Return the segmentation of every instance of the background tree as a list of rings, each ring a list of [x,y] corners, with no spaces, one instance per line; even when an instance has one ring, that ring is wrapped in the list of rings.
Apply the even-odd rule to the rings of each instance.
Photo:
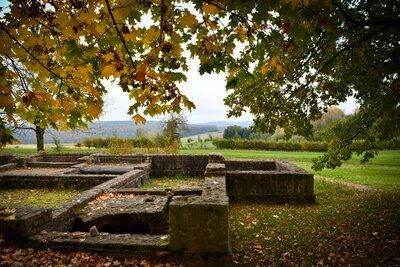
[[[229,127],[225,128],[223,135],[223,138],[228,139],[235,139],[240,138],[245,139],[249,139],[251,134],[255,134],[256,132],[256,131],[246,127],[236,126],[227,126]]]
[[[166,146],[170,147],[174,147],[178,148],[180,144],[180,136],[179,132],[184,130],[187,129],[187,120],[185,116],[181,114],[179,114],[171,113],[168,118],[163,121],[163,136],[166,140]]]

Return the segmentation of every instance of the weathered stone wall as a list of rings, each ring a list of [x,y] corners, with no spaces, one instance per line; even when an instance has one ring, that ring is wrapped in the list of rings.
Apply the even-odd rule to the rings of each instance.
[[[225,160],[226,170],[230,171],[239,170],[265,170],[263,171],[271,170],[275,170],[276,168],[276,164],[274,160],[242,160],[237,159],[237,160]]]
[[[178,175],[182,175],[192,177],[199,177],[203,176],[208,162],[208,155],[148,155],[148,156],[152,163],[151,177],[170,177]]]
[[[78,159],[85,156],[88,156],[88,154],[57,154],[55,155],[43,154],[41,155],[35,156],[31,158],[31,162],[78,162]]]
[[[315,197],[313,192],[314,182],[313,175],[307,173],[284,171],[227,171],[226,178],[227,191],[230,201],[234,202],[241,201],[249,201],[269,203],[296,203],[301,204],[314,203]]]
[[[205,177],[205,188],[201,196],[192,195],[186,196],[174,196],[170,205],[169,216],[170,249],[173,251],[192,255],[195,260],[198,255],[202,260],[193,265],[212,266],[226,266],[232,263],[230,242],[229,237],[229,202],[226,193],[225,176],[217,177]],[[222,166],[217,167],[218,172],[222,172]],[[221,163],[209,163],[212,165]]]
[[[39,207],[16,207],[10,208],[4,207],[0,207],[0,233],[3,233],[6,242],[13,241],[17,241],[30,235],[35,233],[41,229],[43,229],[43,226],[51,221],[51,209]]]
[[[10,155],[0,155],[0,165],[3,165],[11,162],[15,157],[16,156]]]
[[[149,176],[149,169],[145,166],[141,169],[133,170],[124,174],[108,180],[88,190],[81,193],[76,197],[72,200],[61,206],[56,208],[53,212],[53,222],[50,227],[55,230],[64,231],[70,230],[73,224],[73,220],[76,209],[82,207],[103,193],[114,188],[123,188],[127,186],[131,187],[134,184],[140,185],[144,183]]]
[[[76,174],[54,175],[13,175],[0,175],[0,188],[14,189],[25,188],[53,188],[84,189],[88,189],[95,186],[107,181],[116,177],[115,175],[86,175]]]
[[[146,161],[147,159],[146,155],[140,154],[136,154],[128,155],[130,154],[122,155],[118,155],[98,154],[94,154],[89,157],[89,161],[92,163],[100,164],[101,163],[142,163]]]

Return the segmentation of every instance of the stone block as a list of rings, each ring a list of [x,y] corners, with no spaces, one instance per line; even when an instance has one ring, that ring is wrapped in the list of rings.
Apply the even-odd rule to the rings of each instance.
[[[209,198],[201,196],[179,196],[174,197],[170,205],[169,213],[170,229],[170,246],[172,251],[183,251],[187,253],[204,254],[230,254],[229,228],[228,217],[228,200],[226,197],[225,201],[217,200],[211,197]]]
[[[208,163],[223,163],[225,162],[225,158],[223,157],[221,153],[212,153],[208,154]]]
[[[51,209],[47,208],[39,207],[30,207],[22,206],[20,207],[0,207],[0,232],[4,232],[5,241],[16,241],[24,238],[37,232],[47,223],[51,222],[52,218],[51,213],[52,215]]]
[[[204,176],[207,177],[220,176],[224,176],[226,171],[224,163],[208,163],[206,167],[206,170]]]

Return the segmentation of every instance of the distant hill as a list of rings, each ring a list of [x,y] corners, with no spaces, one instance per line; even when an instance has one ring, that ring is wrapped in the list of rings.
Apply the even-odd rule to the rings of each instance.
[[[53,143],[56,137],[61,143],[71,143],[82,142],[85,137],[109,137],[116,136],[125,138],[128,137],[136,137],[136,130],[141,127],[144,131],[145,135],[154,134],[157,132],[161,132],[162,126],[160,121],[149,121],[144,125],[137,125],[132,121],[100,121],[89,124],[88,130],[59,132],[52,129],[47,130],[45,134],[45,143]],[[218,131],[216,126],[205,124],[189,124],[187,130],[181,132],[181,136],[183,137]],[[28,130],[20,130],[14,136],[23,144],[32,144],[36,143],[36,139],[34,131]]]
[[[214,126],[218,128],[219,130],[223,129],[222,130],[229,126],[235,126],[248,127],[252,125],[253,123],[253,121],[241,121],[237,122],[225,121],[213,121],[211,122],[199,123],[198,125]]]

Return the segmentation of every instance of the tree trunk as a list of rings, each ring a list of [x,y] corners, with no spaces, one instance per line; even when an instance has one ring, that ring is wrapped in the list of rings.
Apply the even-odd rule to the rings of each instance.
[[[36,129],[35,130],[36,134],[37,146],[37,151],[44,151],[44,137],[45,129],[40,127],[36,125]]]

